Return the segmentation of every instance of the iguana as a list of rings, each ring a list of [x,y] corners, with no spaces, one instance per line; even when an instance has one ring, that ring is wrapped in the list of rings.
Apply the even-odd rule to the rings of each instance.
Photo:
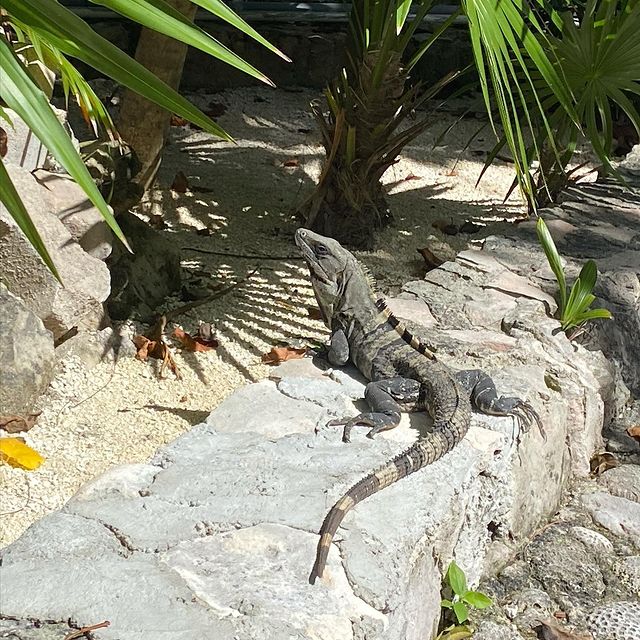
[[[497,396],[495,385],[488,375],[478,370],[454,372],[434,358],[433,354],[396,319],[374,291],[371,277],[365,267],[336,241],[305,229],[298,229],[295,239],[310,270],[311,281],[323,321],[331,331],[328,359],[333,366],[343,366],[350,360],[370,382],[365,388],[365,400],[371,410],[351,418],[332,421],[331,425],[344,425],[343,441],[348,442],[353,425],[369,426],[368,438],[398,426],[402,411],[428,411],[433,419],[433,430],[417,440],[412,446],[355,484],[331,509],[322,524],[315,562],[309,578],[311,584],[323,574],[333,537],[347,512],[364,499],[435,461],[453,449],[464,437],[470,425],[471,405],[483,413],[502,416],[511,415],[518,417],[527,429],[534,420],[541,427],[539,416],[529,403],[514,397]]]

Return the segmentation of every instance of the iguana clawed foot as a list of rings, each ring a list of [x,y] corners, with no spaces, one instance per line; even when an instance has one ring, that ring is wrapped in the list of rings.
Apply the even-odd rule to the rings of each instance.
[[[497,415],[510,415],[516,417],[524,428],[525,434],[529,430],[533,423],[535,422],[544,440],[546,441],[546,433],[543,426],[542,421],[539,415],[530,403],[519,398],[515,397],[499,397],[496,403],[501,413]]]
[[[351,418],[335,419],[327,423],[327,426],[340,426],[344,425],[342,441],[346,443],[350,443],[350,437],[351,431],[354,426],[367,426],[371,428],[367,434],[367,438],[372,438],[378,433],[394,428],[398,424],[399,416],[391,416],[383,413],[373,412],[366,412]]]

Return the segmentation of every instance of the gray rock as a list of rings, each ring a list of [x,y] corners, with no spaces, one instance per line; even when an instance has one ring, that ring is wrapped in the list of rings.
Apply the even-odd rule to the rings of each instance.
[[[251,386],[243,387],[220,404],[207,418],[207,423],[219,432],[235,432],[240,430],[278,437],[291,433],[313,433],[326,413],[321,406],[305,398],[301,403],[280,392],[277,385],[271,381],[262,381]],[[300,386],[304,388],[304,378],[299,378]],[[328,380],[328,384],[337,385]]]
[[[583,496],[582,500],[596,522],[618,536],[629,537],[635,546],[640,546],[640,504],[623,498],[617,497],[605,492],[598,492]]]
[[[356,415],[351,399],[345,395],[343,385],[327,377],[323,379],[313,379],[302,377],[287,377],[281,379],[277,384],[278,391],[288,397],[294,399],[313,403],[325,409],[328,415],[338,418]]]
[[[525,551],[525,558],[531,565],[532,574],[543,586],[545,590],[564,610],[573,620],[580,619],[580,612],[591,610],[605,592],[606,587],[602,573],[596,561],[596,551],[587,547],[559,528],[550,528],[531,542]]]
[[[118,222],[134,253],[130,253],[120,243],[116,243],[112,254],[109,259],[112,282],[112,292],[107,304],[110,315],[113,319],[122,320],[129,318],[134,312],[143,320],[152,320],[157,314],[157,309],[167,296],[180,289],[181,283],[180,251],[176,244],[165,235],[155,230],[135,215],[127,212],[118,216]]]
[[[621,562],[621,569],[624,579],[626,579],[630,586],[633,593],[640,594],[640,555],[625,557]]]
[[[426,327],[435,325],[436,321],[424,300],[413,298],[396,297],[387,299],[387,305],[397,318],[404,320],[408,320]]]
[[[0,638],[11,640],[59,640],[76,630],[66,623],[57,623],[37,622],[26,620],[0,619]]]
[[[613,495],[640,503],[640,466],[625,464],[608,470],[599,477],[598,481],[604,488],[607,491]]]
[[[597,608],[586,617],[587,626],[594,636],[594,640],[640,640],[640,602],[623,601],[603,605]]]
[[[15,165],[23,168],[26,172],[30,172],[38,168],[43,166],[47,154],[47,150],[18,114],[14,111],[5,107],[4,110],[11,122],[11,124],[4,119],[0,119],[0,126],[4,129],[7,134],[7,153],[3,160],[5,164]]]
[[[522,636],[511,625],[501,624],[491,621],[481,621],[473,635],[473,640],[524,640]]]
[[[545,591],[535,588],[527,588],[512,594],[509,598],[508,603],[503,606],[504,611],[509,618],[514,621],[518,629],[525,633],[529,631],[537,625],[540,619],[550,618],[557,609],[557,605]]]
[[[80,187],[69,176],[38,170],[34,174],[39,183],[45,188],[49,205],[49,211],[58,217],[72,237],[88,254],[100,260],[105,260],[112,252],[113,235],[98,209],[91,202]]]
[[[108,327],[99,331],[90,332],[82,331],[66,340],[56,348],[56,356],[60,361],[70,357],[75,357],[81,360],[87,367],[91,368],[102,362],[109,361],[113,362],[121,358],[131,358],[135,356],[136,350],[132,341],[128,336],[116,333],[112,328]]]
[[[44,391],[52,379],[54,374],[55,358],[52,334],[43,325],[41,320],[23,304],[21,300],[9,292],[4,285],[0,283],[0,352],[0,414],[26,414],[32,409],[36,400]]]
[[[626,173],[630,182],[625,188],[610,180],[575,185],[565,191],[560,206],[539,211],[550,229],[565,263],[570,285],[587,258],[595,259],[600,273],[594,293],[598,296],[594,306],[608,308],[613,314],[613,320],[602,320],[589,323],[591,338],[587,338],[588,343],[603,350],[608,358],[619,363],[626,383],[633,392],[640,390],[640,326],[640,248],[637,219],[640,206],[640,181],[633,171]],[[502,229],[506,237],[495,235],[485,239],[484,249],[492,252],[499,261],[520,275],[531,278],[548,293],[556,294],[557,286],[555,279],[548,273],[547,262],[537,240],[533,222]],[[634,166],[632,157],[629,166]]]
[[[45,196],[46,192],[28,172],[17,167],[7,166],[10,175],[46,245],[59,271],[64,287],[57,281],[38,256],[4,206],[0,206],[0,262],[2,266],[1,279],[8,289],[21,298],[27,307],[38,316],[57,339],[74,327],[93,329],[99,328],[104,319],[103,304],[110,292],[110,275],[104,263],[90,256],[76,243],[60,221],[48,212],[49,208]]]

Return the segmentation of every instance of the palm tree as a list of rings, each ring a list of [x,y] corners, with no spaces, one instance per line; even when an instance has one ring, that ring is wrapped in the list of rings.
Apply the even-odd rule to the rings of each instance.
[[[88,119],[96,130],[102,125],[113,139],[118,135],[103,106],[68,58],[79,59],[126,87],[142,95],[170,113],[176,113],[218,137],[231,138],[213,121],[144,67],[96,33],[82,20],[55,0],[2,0],[0,31],[0,98],[2,103],[16,112],[84,190],[120,240],[127,244],[113,216],[49,103],[49,96],[45,94],[30,70],[25,50],[39,58],[45,65],[61,73],[65,90],[75,95]],[[201,50],[269,84],[268,78],[196,26],[173,6],[164,0],[96,0],[101,4],[149,29],[157,31]],[[14,186],[0,157],[0,199],[56,277],[57,271]],[[194,4],[206,9],[288,60],[220,0],[193,0]],[[0,118],[10,120],[0,105]]]
[[[578,134],[585,133],[606,169],[612,170],[609,158],[612,137],[611,104],[616,102],[640,132],[640,119],[628,96],[640,93],[640,2],[636,0],[588,0],[578,24],[573,13],[555,11],[539,0],[462,0],[460,9],[407,61],[404,55],[410,38],[431,7],[431,0],[419,0],[410,16],[411,3],[403,0],[353,0],[349,25],[348,62],[339,79],[326,90],[327,116],[317,104],[313,109],[318,121],[326,154],[318,186],[301,208],[307,226],[353,246],[371,247],[374,233],[391,219],[380,180],[407,143],[426,128],[425,119],[397,132],[400,125],[418,104],[432,96],[448,78],[421,94],[407,82],[410,69],[460,12],[467,17],[474,57],[487,110],[496,131],[498,118],[502,129],[496,149],[507,144],[514,160],[517,184],[532,210],[536,210],[539,193],[556,191],[572,154]],[[533,159],[540,163],[537,176],[530,170]]]

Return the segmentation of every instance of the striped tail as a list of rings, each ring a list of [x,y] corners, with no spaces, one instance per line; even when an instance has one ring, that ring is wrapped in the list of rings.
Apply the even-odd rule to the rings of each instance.
[[[316,578],[322,577],[334,536],[345,516],[354,506],[368,497],[416,471],[436,461],[462,440],[468,427],[468,421],[465,417],[456,415],[442,431],[430,433],[376,471],[368,475],[353,486],[329,511],[321,527],[315,562],[309,577],[309,583],[314,585]]]
[[[389,323],[406,343],[421,354],[432,360],[437,358],[430,348],[413,335],[407,328],[393,313],[388,307],[386,302],[383,298],[379,298],[375,304],[376,308],[384,315],[385,321]]]

